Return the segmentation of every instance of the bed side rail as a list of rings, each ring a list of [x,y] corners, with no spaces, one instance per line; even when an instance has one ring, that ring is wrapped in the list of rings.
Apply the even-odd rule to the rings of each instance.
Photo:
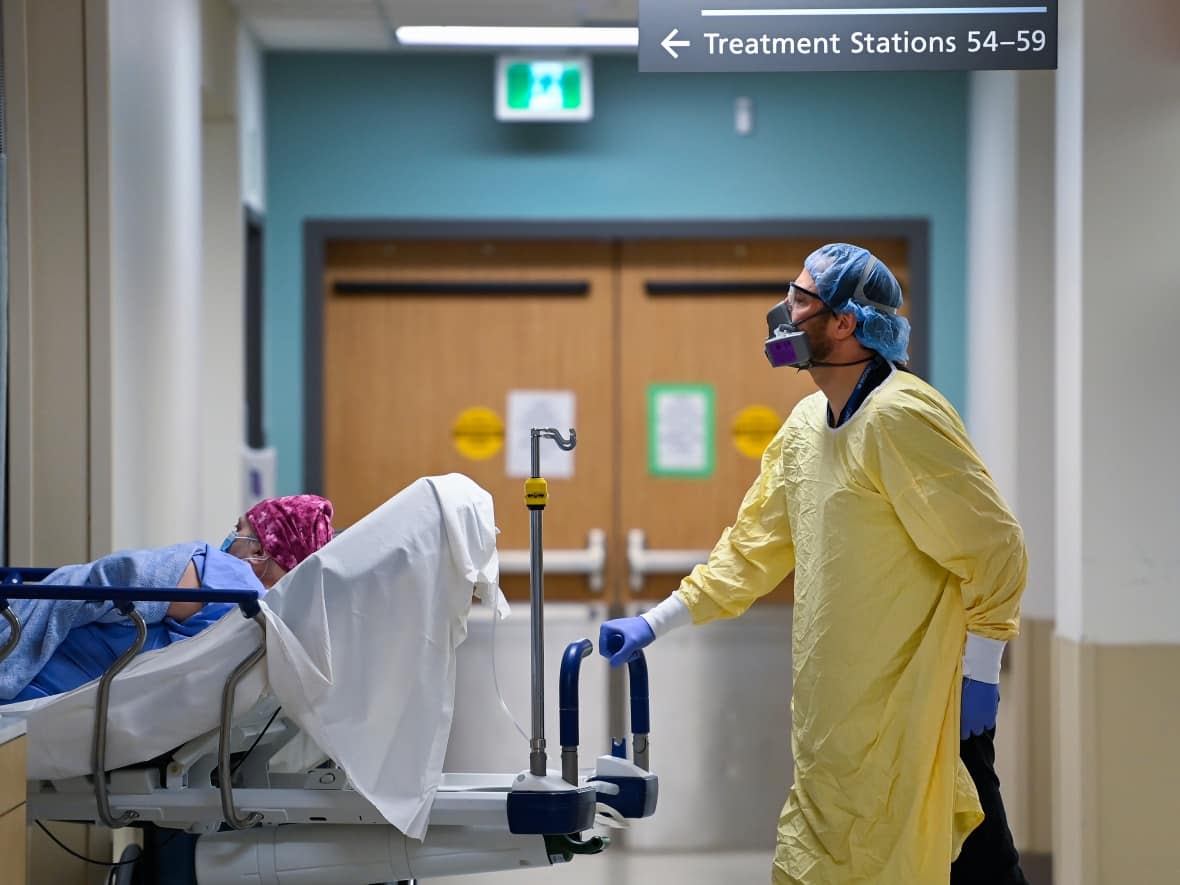
[[[102,675],[98,687],[91,763],[98,816],[111,829],[129,825],[139,814],[131,810],[116,816],[110,807],[105,763],[110,690],[113,680],[142,649],[147,637],[146,623],[135,607],[136,602],[163,601],[238,604],[244,617],[254,619],[263,631],[263,640],[258,649],[240,663],[228,679],[223,690],[219,742],[218,771],[223,813],[226,823],[236,829],[254,825],[262,816],[255,814],[239,816],[233,803],[230,734],[235,689],[242,678],[265,654],[265,620],[261,614],[258,592],[253,590],[101,587],[37,584],[53,569],[12,567],[0,567],[0,613],[11,627],[9,638],[0,649],[0,663],[15,648],[20,638],[20,623],[9,603],[10,599],[80,600],[113,603],[117,610],[132,621],[136,629],[135,641]]]

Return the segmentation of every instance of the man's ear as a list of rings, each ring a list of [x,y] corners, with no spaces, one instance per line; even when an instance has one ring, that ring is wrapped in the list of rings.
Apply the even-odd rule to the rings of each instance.
[[[835,315],[832,333],[836,338],[842,340],[853,336],[857,325],[857,317],[855,313],[849,312],[842,312]]]

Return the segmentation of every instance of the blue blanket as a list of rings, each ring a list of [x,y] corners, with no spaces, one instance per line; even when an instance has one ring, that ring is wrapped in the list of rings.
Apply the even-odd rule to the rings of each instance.
[[[67,691],[99,677],[120,654],[132,645],[136,628],[109,603],[62,600],[12,600],[11,605],[23,625],[20,644],[0,666],[0,703],[36,698]],[[194,542],[163,548],[119,552],[90,563],[60,567],[41,583],[56,585],[130,587],[176,587],[190,560],[196,565],[202,588],[264,590],[248,563],[200,542]],[[143,651],[159,648],[199,632],[236,606],[225,604],[209,604],[181,623],[166,616],[169,602],[137,602],[136,608],[148,625],[148,636]],[[0,643],[8,633],[8,625],[0,620]]]

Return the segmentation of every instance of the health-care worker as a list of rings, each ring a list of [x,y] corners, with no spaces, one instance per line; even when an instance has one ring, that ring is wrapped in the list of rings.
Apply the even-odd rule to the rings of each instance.
[[[893,273],[863,247],[832,243],[810,254],[782,304],[771,310],[766,351],[772,364],[808,370],[821,390],[801,400],[764,453],[758,477],[704,565],[698,565],[669,598],[641,616],[602,624],[599,646],[616,667],[659,636],[679,626],[739,616],[794,570],[792,744],[796,776],[779,820],[773,883],[908,885],[1026,884],[1007,824],[994,767],[994,732],[999,701],[999,668],[1005,642],[1017,634],[1028,563],[1022,531],[989,475],[954,408],[930,385],[904,369],[910,325],[898,312],[903,294]]]

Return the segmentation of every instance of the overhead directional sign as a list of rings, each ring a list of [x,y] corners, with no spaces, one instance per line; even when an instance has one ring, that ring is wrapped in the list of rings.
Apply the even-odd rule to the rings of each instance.
[[[1058,0],[1047,0],[1033,5],[1005,0],[991,3],[912,0],[904,6],[877,0],[659,0],[639,0],[639,66],[641,72],[965,70],[1008,69],[1056,69]]]

